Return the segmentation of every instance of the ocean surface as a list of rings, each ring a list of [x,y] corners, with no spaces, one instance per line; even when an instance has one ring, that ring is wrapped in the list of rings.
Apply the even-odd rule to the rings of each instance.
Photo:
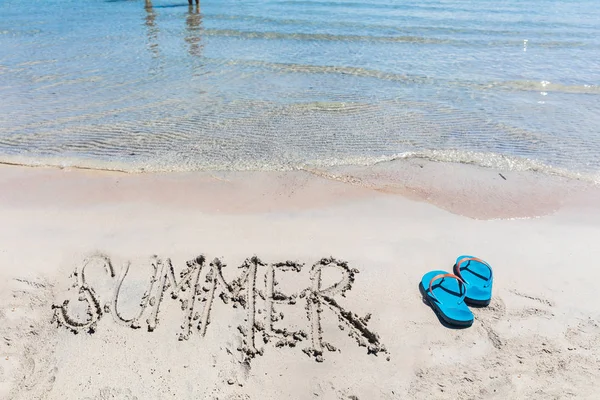
[[[539,170],[600,182],[600,7],[597,0],[346,0],[203,0],[199,7],[189,7],[186,0],[88,0],[0,0],[0,162],[34,165],[76,166],[129,171],[211,170],[280,170],[338,165],[369,164],[402,158],[418,157],[521,170]]]

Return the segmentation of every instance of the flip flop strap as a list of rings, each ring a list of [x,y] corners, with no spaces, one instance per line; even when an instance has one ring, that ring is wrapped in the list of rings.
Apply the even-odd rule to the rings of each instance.
[[[456,271],[455,271],[460,278],[465,282],[467,281],[462,277],[461,270],[461,265],[466,262],[475,261],[480,263],[484,265],[489,269],[490,273],[490,275],[488,279],[488,283],[492,281],[493,273],[491,266],[488,263],[481,259],[476,257],[467,257],[462,259],[457,263],[456,267]],[[489,283],[485,285],[483,286],[488,288],[489,284]]]
[[[463,279],[460,277],[456,275],[449,273],[445,273],[447,274],[440,274],[433,277],[430,281],[428,290],[431,295],[434,299],[440,303],[442,302],[437,298],[433,292],[432,287],[434,282],[440,279],[446,278],[447,277],[452,278],[458,280],[459,284],[460,285],[464,287],[465,283]],[[464,290],[464,294],[461,297],[461,301],[466,295],[466,290]]]

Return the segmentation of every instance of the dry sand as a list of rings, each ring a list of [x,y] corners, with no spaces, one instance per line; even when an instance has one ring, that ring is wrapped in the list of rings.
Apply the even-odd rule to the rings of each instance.
[[[529,173],[502,172],[461,165],[409,161],[374,167],[280,173],[213,173],[132,175],[103,172],[1,166],[0,172],[0,398],[29,399],[514,399],[598,398],[596,383],[600,380],[600,304],[598,300],[600,219],[598,188],[575,181]],[[495,270],[494,299],[488,308],[473,309],[476,319],[471,329],[455,330],[442,326],[431,309],[423,303],[417,286],[423,274],[432,269],[451,269],[457,255],[472,254],[488,260]]]

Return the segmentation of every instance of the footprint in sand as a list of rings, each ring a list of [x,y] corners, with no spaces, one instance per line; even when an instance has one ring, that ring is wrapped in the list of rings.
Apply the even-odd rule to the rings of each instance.
[[[219,375],[223,382],[232,385],[241,386],[245,385],[249,377],[251,365],[245,354],[242,350],[242,338],[234,336],[234,337],[227,341],[225,349],[229,359],[223,364],[220,365],[220,370]],[[216,364],[217,357],[213,355],[214,363]]]
[[[517,296],[538,302],[545,306],[551,307],[555,306],[554,302],[544,298],[531,295],[523,293],[514,289],[510,289],[509,292],[510,292]]]
[[[2,362],[0,366],[0,394],[8,393],[7,397],[13,399],[22,399],[41,398],[52,389],[57,371],[54,357],[55,337],[47,322],[51,316],[49,308],[52,297],[51,286],[40,280],[35,280],[20,278],[8,282],[7,289],[0,293],[0,355]]]
[[[85,400],[138,400],[137,396],[133,395],[130,389],[122,389],[107,387],[100,389],[98,394],[94,397],[89,397],[83,399]]]
[[[566,330],[564,338],[543,336],[536,331],[526,331],[522,334],[505,338],[498,333],[499,324],[512,320],[513,322],[553,318],[554,303],[546,299],[516,291],[509,292],[526,300],[522,308],[514,310],[508,309],[501,297],[496,295],[488,307],[474,310],[482,337],[490,340],[493,347],[483,355],[449,365],[424,365],[416,371],[408,393],[415,399],[440,398],[477,398],[504,399],[518,394],[518,398],[561,398],[565,397],[596,398],[598,394],[580,391],[586,382],[592,382],[600,379],[600,370],[598,369],[600,341],[600,321],[592,318],[583,319]],[[466,336],[461,334],[458,341],[450,345],[457,343],[462,347],[468,344],[461,339]]]
[[[574,351],[577,347],[588,351],[592,351],[597,354],[600,354],[600,322],[590,317],[588,319],[582,320],[575,326],[567,328],[565,335],[565,339],[573,345],[569,349]]]
[[[232,395],[227,395],[229,396],[222,398],[225,400],[249,400],[251,399],[249,395],[243,394],[234,394]]]
[[[494,348],[500,349],[504,346],[504,341],[500,336],[494,327],[494,325],[505,317],[507,313],[506,306],[501,297],[495,296],[487,307],[477,309],[475,313],[475,318],[480,324],[485,331],[487,336]]]

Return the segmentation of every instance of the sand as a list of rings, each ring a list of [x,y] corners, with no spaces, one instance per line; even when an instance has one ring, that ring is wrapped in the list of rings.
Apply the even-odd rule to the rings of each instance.
[[[600,305],[598,301],[600,217],[598,188],[582,182],[528,172],[512,172],[413,160],[381,166],[272,173],[260,172],[137,174],[0,166],[0,399],[507,399],[597,398],[596,382],[600,379]],[[486,259],[495,269],[494,297],[489,307],[473,309],[476,322],[468,329],[445,328],[422,299],[417,286],[422,275],[431,269],[451,269],[456,257],[466,253]]]

